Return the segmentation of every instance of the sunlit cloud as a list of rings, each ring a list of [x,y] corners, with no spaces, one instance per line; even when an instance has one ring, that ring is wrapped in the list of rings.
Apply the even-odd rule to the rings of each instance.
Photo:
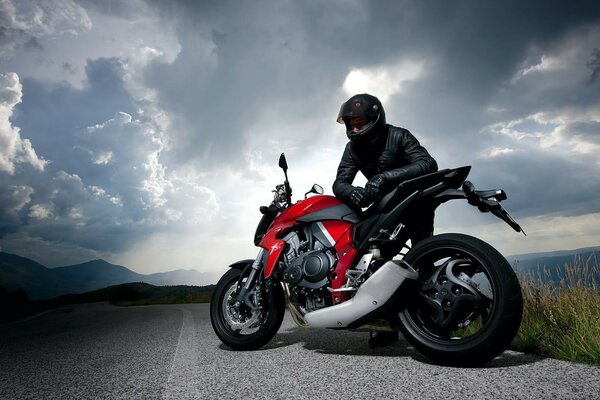
[[[383,102],[387,101],[393,94],[401,93],[407,84],[420,78],[424,72],[424,62],[408,60],[392,65],[362,68],[355,68],[350,71],[345,80],[343,85],[343,89],[347,95],[353,95],[359,93],[369,93],[377,96]]]
[[[484,150],[480,153],[479,157],[482,158],[496,157],[506,155],[513,153],[515,149],[505,147],[505,148],[492,147]]]
[[[15,171],[15,164],[20,163],[25,163],[29,164],[39,171],[43,171],[45,166],[48,162],[37,155],[30,140],[21,137],[20,128],[13,126],[10,120],[16,105],[22,102],[22,87],[17,73],[11,72],[12,73],[0,74],[0,172],[4,172],[12,175]]]

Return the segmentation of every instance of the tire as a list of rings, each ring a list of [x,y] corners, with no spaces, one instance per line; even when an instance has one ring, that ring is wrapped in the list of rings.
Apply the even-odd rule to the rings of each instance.
[[[523,301],[520,286],[516,276],[506,259],[490,245],[474,237],[451,233],[431,237],[420,242],[407,253],[403,259],[419,272],[419,280],[414,298],[409,299],[405,308],[398,312],[400,329],[407,340],[420,352],[436,363],[469,366],[479,365],[496,357],[508,347],[518,332],[523,312]]]
[[[271,340],[277,332],[282,323],[285,311],[285,299],[282,287],[277,283],[266,283],[261,290],[263,301],[263,311],[253,311],[243,305],[240,314],[234,315],[231,305],[237,291],[237,286],[243,271],[239,269],[230,269],[222,277],[217,284],[211,300],[210,311],[211,323],[216,334],[223,343],[234,350],[254,350],[263,346]],[[238,324],[252,324],[245,328],[241,328]]]

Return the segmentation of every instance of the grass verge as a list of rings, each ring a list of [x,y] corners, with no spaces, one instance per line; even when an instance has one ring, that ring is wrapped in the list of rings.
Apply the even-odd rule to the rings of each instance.
[[[512,344],[512,348],[519,351],[578,362],[600,365],[600,298],[599,283],[600,271],[596,257],[593,255],[586,260],[575,258],[574,263],[552,271],[546,267],[539,269],[534,273],[521,274],[520,278],[524,300],[524,309],[523,320],[518,334]],[[550,277],[558,274],[560,281],[549,281]]]

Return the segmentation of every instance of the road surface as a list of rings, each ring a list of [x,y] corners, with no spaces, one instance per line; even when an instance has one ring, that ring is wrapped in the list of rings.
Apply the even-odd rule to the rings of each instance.
[[[250,352],[235,352],[220,343],[210,325],[208,304],[117,307],[106,304],[90,304],[64,307],[24,321],[0,326],[0,399],[241,399],[372,399],[389,398],[412,399],[600,399],[600,368],[528,355],[509,351],[481,368],[455,368],[432,365],[403,340],[385,348],[371,349],[367,346],[368,333],[297,328],[288,315],[275,339],[261,350]]]

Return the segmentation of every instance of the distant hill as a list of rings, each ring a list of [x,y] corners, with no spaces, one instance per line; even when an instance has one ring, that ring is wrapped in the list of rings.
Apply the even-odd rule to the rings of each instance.
[[[144,283],[126,283],[83,293],[63,295],[52,299],[29,301],[26,292],[21,289],[11,292],[0,285],[0,323],[10,322],[53,309],[57,307],[72,304],[99,302],[108,302],[112,304],[121,306],[159,304],[205,303],[210,301],[215,285],[201,286],[157,286]]]
[[[561,251],[546,253],[536,253],[519,255],[506,258],[516,271],[528,274],[536,281],[549,281],[558,282],[565,277],[566,266],[571,267],[578,266],[583,268],[587,267],[589,271],[587,277],[590,281],[595,281],[600,288],[600,246],[580,249]]]
[[[516,261],[522,262],[526,260],[539,259],[549,259],[555,257],[573,257],[573,256],[585,254],[593,252],[600,254],[600,246],[593,247],[589,247],[570,250],[563,250],[547,252],[530,253],[510,256],[506,257],[508,261],[512,264]]]
[[[145,283],[126,283],[84,293],[63,295],[52,299],[39,301],[37,303],[41,305],[58,305],[97,302],[108,302],[118,305],[137,305],[160,304],[191,303],[196,303],[209,302],[216,285],[201,286],[203,287],[182,285],[172,286],[157,286]]]
[[[30,259],[12,254],[0,252],[0,285],[10,291],[23,289],[32,300],[53,298],[62,295],[74,293],[83,293],[115,285],[132,282],[143,282],[148,284],[160,286],[171,285],[186,285],[203,286],[216,283],[220,274],[214,273],[204,273],[194,270],[186,270],[180,269],[163,273],[147,274],[139,274],[123,266],[111,264],[103,260],[95,260],[80,264],[55,268],[48,268]]]

